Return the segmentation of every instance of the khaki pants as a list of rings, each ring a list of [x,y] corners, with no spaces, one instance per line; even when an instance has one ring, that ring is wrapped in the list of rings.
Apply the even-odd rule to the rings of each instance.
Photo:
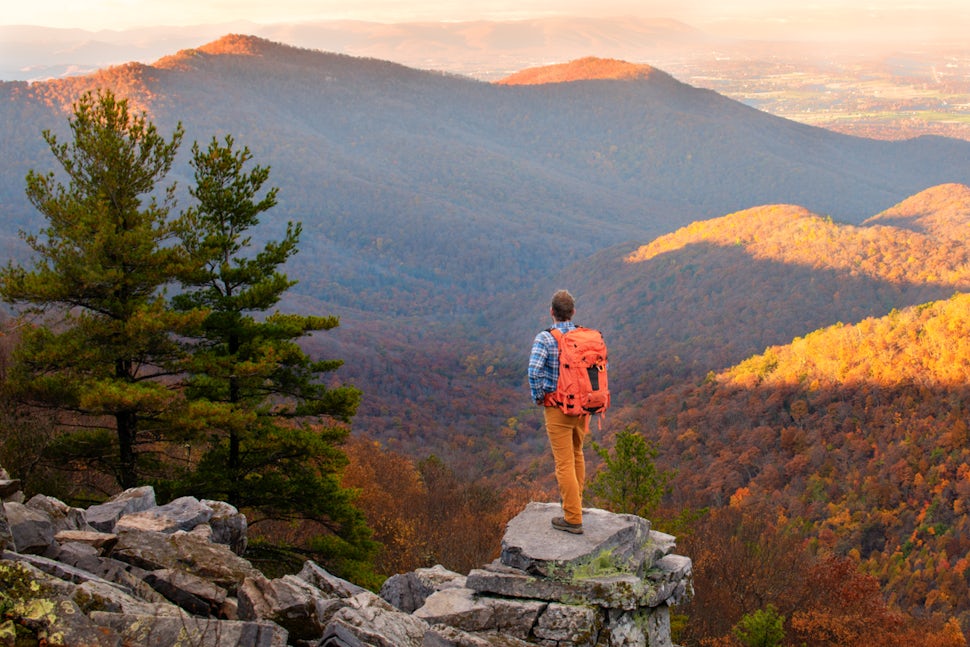
[[[546,428],[555,464],[555,474],[559,488],[565,520],[570,523],[582,524],[582,496],[585,480],[585,468],[583,445],[587,429],[587,416],[568,416],[556,407],[547,407],[544,410]]]

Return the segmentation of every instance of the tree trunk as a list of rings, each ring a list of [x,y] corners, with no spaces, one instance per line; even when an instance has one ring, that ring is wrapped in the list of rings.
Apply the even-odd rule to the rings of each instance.
[[[135,414],[131,412],[122,412],[115,414],[120,454],[120,462],[118,474],[119,483],[124,490],[137,486],[138,482],[137,468],[134,447],[136,433],[137,419]]]

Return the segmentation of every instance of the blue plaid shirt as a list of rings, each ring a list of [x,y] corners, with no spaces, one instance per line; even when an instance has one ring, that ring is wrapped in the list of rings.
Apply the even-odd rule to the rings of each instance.
[[[559,355],[558,344],[552,334],[545,329],[536,335],[533,343],[528,366],[528,380],[533,402],[542,405],[546,393],[554,392],[557,384],[559,371]],[[574,329],[576,325],[570,321],[553,323],[554,327],[564,332]]]

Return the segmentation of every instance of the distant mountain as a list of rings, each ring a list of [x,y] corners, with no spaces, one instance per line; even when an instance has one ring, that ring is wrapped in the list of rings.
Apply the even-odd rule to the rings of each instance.
[[[924,188],[945,182],[970,182],[970,143],[936,138],[894,143],[857,139],[775,118],[659,73],[643,78],[500,86],[408,68],[386,62],[303,50],[247,36],[233,36],[161,59],[153,66],[130,64],[79,77],[35,84],[0,83],[0,141],[6,154],[0,162],[0,202],[13,225],[37,222],[22,193],[27,168],[47,168],[52,162],[39,135],[45,127],[64,133],[69,105],[82,91],[104,85],[130,97],[165,129],[182,120],[190,142],[229,131],[274,170],[271,179],[281,186],[281,202],[273,218],[303,220],[306,234],[294,271],[301,280],[300,293],[323,304],[393,314],[451,315],[477,308],[556,273],[571,261],[622,241],[645,241],[693,221],[761,204],[791,203],[855,223]],[[174,175],[186,185],[189,172],[184,164]]]
[[[523,70],[498,81],[499,85],[535,85],[596,80],[643,80],[654,79],[662,75],[669,81],[673,81],[672,77],[648,65],[631,63],[620,60],[588,57],[567,63]]]
[[[285,307],[341,315],[343,326],[313,342],[316,350],[348,360],[340,376],[355,381],[367,394],[356,428],[390,439],[403,448],[440,448],[463,434],[493,447],[508,440],[487,434],[527,404],[522,388],[521,354],[548,316],[542,311],[554,287],[575,287],[586,313],[614,330],[622,389],[644,392],[671,379],[705,372],[833,321],[875,313],[871,295],[887,310],[952,286],[896,287],[882,275],[853,275],[852,271],[789,266],[784,258],[754,258],[744,245],[706,240],[632,265],[620,256],[690,223],[767,204],[788,203],[855,224],[922,190],[943,183],[970,183],[970,143],[934,137],[895,143],[849,137],[770,116],[709,91],[690,87],[659,71],[604,79],[602,69],[624,69],[623,62],[583,59],[554,71],[568,82],[515,85],[491,84],[390,63],[291,47],[248,36],[230,36],[164,57],[154,65],[128,64],[65,80],[0,84],[0,210],[6,220],[1,241],[9,255],[23,256],[16,229],[36,230],[41,220],[23,196],[26,171],[55,168],[40,132],[47,128],[65,138],[70,105],[83,91],[108,86],[147,111],[164,134],[182,121],[189,142],[229,133],[272,170],[270,181],[281,188],[279,206],[266,218],[263,236],[278,236],[290,218],[304,223],[301,250],[286,271],[298,281]],[[643,341],[635,326],[643,323],[669,332],[656,338],[683,352],[666,355],[643,345],[640,364],[621,365]],[[737,212],[725,222],[788,222],[784,208]],[[186,147],[172,178],[185,190],[191,179]],[[836,306],[819,309],[843,278],[848,281]],[[707,297],[689,285],[709,266]],[[821,216],[808,229],[841,231]],[[450,456],[468,452],[468,444],[442,450]],[[479,396],[503,400],[483,410]],[[661,301],[670,292],[683,301]]]
[[[132,61],[149,63],[175,51],[192,48],[228,33],[245,33],[298,47],[391,61],[417,68],[447,72],[490,81],[527,67],[593,55],[644,62],[673,60],[730,43],[680,22],[662,18],[632,18],[549,17],[540,19],[497,21],[385,23],[345,20],[261,25],[245,22],[206,25],[93,31],[22,26],[0,26],[0,80],[34,80],[73,75]]]

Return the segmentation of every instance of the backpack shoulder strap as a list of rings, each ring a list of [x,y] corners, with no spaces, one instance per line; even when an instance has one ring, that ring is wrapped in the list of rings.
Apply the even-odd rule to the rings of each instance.
[[[567,334],[555,327],[551,327],[546,329],[547,333],[548,332],[558,341]],[[572,330],[577,330],[585,328],[579,325],[575,325],[573,329],[566,332],[572,332]]]

